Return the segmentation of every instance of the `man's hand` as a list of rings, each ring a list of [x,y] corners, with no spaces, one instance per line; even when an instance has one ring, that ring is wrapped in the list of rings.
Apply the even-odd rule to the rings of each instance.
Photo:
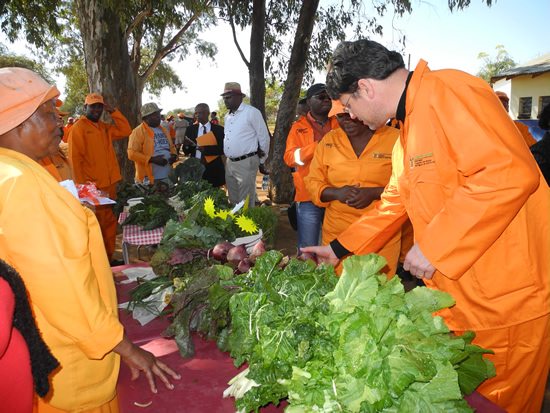
[[[266,154],[264,153],[266,152],[261,149],[259,147],[257,153],[259,157],[259,158],[263,158]]]
[[[153,157],[152,156],[149,160],[149,163],[153,163],[158,165],[160,166],[164,166],[168,164],[168,160],[162,155],[158,155]]]
[[[181,379],[181,376],[163,362],[158,359],[151,353],[142,349],[134,344],[125,336],[123,339],[112,351],[120,355],[122,359],[129,367],[131,371],[131,380],[134,381],[139,377],[141,370],[145,373],[152,392],[157,394],[157,389],[155,375],[158,376],[168,389],[172,390],[175,386],[169,380],[168,375],[177,380]]]
[[[178,155],[174,154],[171,154],[169,160],[168,160],[170,164],[171,165],[176,162],[177,162],[179,158]]]
[[[197,145],[192,141],[192,140],[187,137],[184,138],[184,143],[182,143],[186,146],[193,147]]]
[[[103,96],[104,106],[104,110],[110,114],[111,114],[115,111],[114,110],[110,105],[108,101],[107,97]]]
[[[306,247],[299,249],[303,252],[315,253],[317,257],[319,262],[324,262],[332,265],[335,267],[337,266],[340,260],[336,256],[333,251],[330,245],[325,246],[320,246]]]
[[[266,169],[265,164],[260,164],[259,166],[259,170],[261,174],[265,175],[269,175],[269,173]]]
[[[424,278],[431,279],[433,275],[436,270],[431,264],[418,247],[418,243],[415,243],[406,255],[403,267],[406,271],[408,271],[414,276],[420,279]]]
[[[197,146],[196,149],[200,152],[202,153],[204,150],[204,146]]]
[[[348,206],[358,209],[362,209],[367,207],[374,201],[380,199],[380,195],[383,191],[383,187],[362,187],[364,188],[359,188],[356,194],[351,196],[346,202]]]

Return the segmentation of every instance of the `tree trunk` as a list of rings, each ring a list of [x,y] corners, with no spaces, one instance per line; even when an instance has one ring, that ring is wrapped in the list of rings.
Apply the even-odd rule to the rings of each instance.
[[[250,104],[259,110],[266,120],[265,109],[265,97],[266,91],[265,84],[264,61],[264,45],[265,23],[266,4],[265,0],[253,0],[252,23],[250,41],[250,58],[249,75],[250,97]]]
[[[276,203],[288,203],[292,201],[293,184],[290,169],[285,163],[283,158],[286,147],[286,141],[294,119],[307,59],[309,52],[311,37],[320,0],[304,0],[301,8],[299,21],[289,62],[289,69],[278,111],[275,130],[270,152],[270,159],[269,170],[278,172],[271,175],[271,184],[269,190],[269,197]]]
[[[141,105],[141,90],[138,86],[136,77],[132,70],[124,32],[120,25],[120,17],[114,13],[100,0],[77,0],[81,37],[82,35],[85,61],[89,89],[91,93],[99,93],[106,97],[113,108],[117,108],[128,120],[132,128],[136,127],[141,121],[139,114]],[[133,162],[128,159],[127,153],[128,139],[124,138],[113,142],[123,179],[122,183],[133,182],[135,171]],[[104,113],[104,120],[110,121],[109,117]]]

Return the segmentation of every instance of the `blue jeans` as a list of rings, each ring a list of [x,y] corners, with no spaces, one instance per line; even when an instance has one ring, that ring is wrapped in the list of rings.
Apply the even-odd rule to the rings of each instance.
[[[298,227],[297,231],[298,239],[298,248],[309,246],[315,246],[320,245],[320,233],[325,210],[325,209],[317,206],[310,201],[305,202],[299,202],[297,209],[297,223]]]

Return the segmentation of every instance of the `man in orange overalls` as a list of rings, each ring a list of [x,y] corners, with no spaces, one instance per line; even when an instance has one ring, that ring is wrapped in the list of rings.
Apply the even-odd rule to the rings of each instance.
[[[376,208],[366,214],[328,246],[304,248],[332,264],[338,263],[338,258],[354,251],[375,252],[402,224],[408,215],[414,227],[415,243],[406,256],[404,268],[425,281],[428,287],[450,293],[457,304],[440,312],[448,327],[458,335],[469,329],[477,333],[473,343],[493,350],[496,355],[486,357],[494,362],[497,376],[481,384],[476,390],[511,413],[540,412],[549,365],[549,234],[549,190],[525,142],[493,91],[483,80],[455,70],[431,71],[422,59],[413,72],[406,71],[401,55],[369,40],[341,43],[334,51],[327,75],[327,91],[333,99],[341,99],[352,117],[356,116],[374,130],[394,116],[400,121],[401,134],[392,157],[392,177]]]
[[[117,110],[112,108],[101,95],[93,93],[86,96],[85,105],[86,114],[70,129],[68,138],[69,148],[69,158],[74,171],[76,184],[85,184],[89,181],[95,183],[98,189],[108,194],[110,199],[116,200],[116,182],[122,179],[119,166],[112,142],[114,140],[121,139],[130,135],[132,130],[126,118]],[[97,205],[96,210],[96,216],[99,221],[109,261],[113,265],[119,265],[120,261],[114,261],[113,256],[116,240],[116,229],[117,223],[110,205]],[[117,125],[112,125],[102,122],[100,118],[104,110],[108,112]]]

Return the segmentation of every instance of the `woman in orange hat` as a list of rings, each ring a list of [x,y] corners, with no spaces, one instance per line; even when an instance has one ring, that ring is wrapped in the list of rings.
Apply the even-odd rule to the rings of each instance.
[[[0,200],[0,258],[16,269],[24,280],[39,330],[61,367],[51,375],[52,391],[43,399],[36,400],[35,411],[40,413],[69,411],[90,412],[118,412],[116,393],[120,357],[129,366],[135,378],[144,370],[153,392],[157,392],[154,376],[158,376],[170,390],[173,386],[168,378],[180,379],[179,375],[161,361],[132,343],[124,334],[123,326],[119,323],[115,288],[99,225],[95,215],[59,184],[37,161],[58,149],[61,134],[55,109],[55,99],[60,93],[33,72],[19,68],[2,68],[0,72],[0,93],[4,98],[0,102]]]

